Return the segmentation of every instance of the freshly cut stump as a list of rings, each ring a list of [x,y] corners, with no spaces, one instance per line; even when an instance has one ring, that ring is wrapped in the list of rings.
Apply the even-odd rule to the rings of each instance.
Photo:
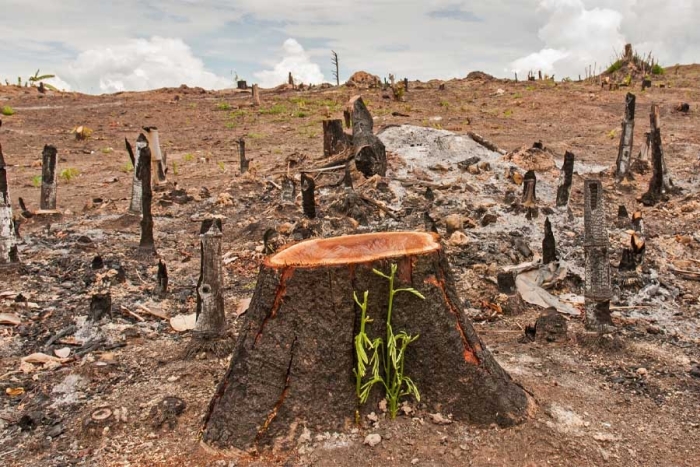
[[[368,404],[358,407],[353,369],[356,365],[353,340],[359,328],[360,311],[353,300],[353,292],[369,291],[368,316],[373,319],[366,330],[371,337],[384,336],[389,285],[387,281],[372,272],[373,267],[387,274],[392,262],[398,265],[395,287],[414,287],[426,297],[424,301],[408,293],[395,295],[392,322],[394,332],[405,331],[420,338],[408,346],[405,362],[405,374],[413,379],[428,410],[452,414],[455,419],[481,424],[513,425],[525,419],[531,402],[523,388],[514,382],[492,357],[463,313],[446,257],[435,235],[415,232],[392,232],[310,240],[290,247],[266,259],[260,270],[256,288],[227,373],[211,402],[205,423],[204,441],[218,448],[246,450],[272,445],[279,448],[293,447],[304,425],[319,431],[352,429],[357,408],[363,414],[376,410],[376,402],[383,397],[383,389],[376,384]]]

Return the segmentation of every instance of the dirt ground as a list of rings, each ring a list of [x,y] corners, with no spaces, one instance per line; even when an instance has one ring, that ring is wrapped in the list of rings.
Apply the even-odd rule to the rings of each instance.
[[[670,69],[643,93],[636,85],[637,113],[635,156],[647,128],[650,103],[660,103],[664,150],[669,169],[683,192],[651,208],[635,201],[646,189],[650,174],[638,176],[630,189],[614,189],[610,170],[616,159],[626,89],[610,91],[592,83],[519,82],[495,80],[452,80],[440,91],[439,82],[411,83],[403,103],[384,98],[381,89],[340,88],[262,91],[262,107],[252,107],[250,93],[183,88],[99,96],[64,93],[39,95],[36,90],[0,85],[0,107],[11,106],[15,115],[2,117],[0,134],[16,214],[20,196],[30,211],[38,209],[41,150],[46,143],[58,147],[59,170],[76,169],[59,177],[58,200],[61,218],[32,217],[21,223],[21,268],[0,278],[0,313],[15,313],[22,321],[19,326],[0,325],[0,464],[11,466],[199,466],[268,465],[361,466],[408,465],[431,466],[533,466],[548,465],[691,466],[700,465],[700,324],[699,283],[673,274],[672,269],[697,269],[699,253],[700,65]],[[344,433],[323,433],[309,426],[310,440],[300,440],[297,451],[231,459],[204,446],[199,441],[204,413],[230,362],[201,355],[183,360],[189,336],[172,329],[167,317],[194,311],[194,289],[199,273],[199,220],[211,214],[223,215],[227,314],[234,336],[242,320],[238,303],[251,296],[262,255],[262,235],[269,227],[278,230],[277,243],[287,243],[312,234],[324,236],[372,230],[423,230],[422,212],[402,209],[396,221],[369,207],[367,226],[359,226],[331,209],[343,188],[333,187],[340,174],[317,176],[319,221],[303,221],[300,203],[283,205],[277,187],[285,173],[298,176],[299,168],[323,165],[322,122],[326,117],[341,118],[345,102],[360,91],[375,119],[375,127],[410,124],[461,133],[476,132],[508,151],[541,141],[561,159],[565,151],[575,152],[578,163],[602,167],[608,217],[614,220],[620,203],[644,213],[648,264],[671,295],[637,308],[619,302],[614,318],[618,331],[608,338],[585,332],[580,318],[569,319],[568,338],[560,343],[526,342],[523,329],[533,323],[542,310],[530,305],[519,315],[483,317],[480,304],[490,302],[497,293],[492,281],[496,267],[509,265],[474,243],[469,248],[447,247],[461,296],[479,334],[501,364],[539,403],[534,418],[514,428],[478,427],[455,422],[439,426],[418,403],[414,414],[391,421],[378,411],[378,420]],[[132,180],[124,138],[134,143],[142,126],[157,126],[168,157],[168,179],[193,198],[180,200],[167,191],[154,194],[156,246],[169,271],[170,293],[162,300],[153,295],[158,259],[141,260],[133,254],[139,239],[139,218],[127,215]],[[84,323],[96,285],[112,282],[113,315],[95,326]],[[63,347],[72,348],[67,362],[43,365],[21,363],[22,357]],[[158,405],[167,395],[181,399],[186,405],[182,414],[165,416]],[[236,140],[244,136],[252,171],[240,176]],[[575,177],[571,205],[574,216],[582,217],[582,176]],[[94,130],[90,138],[79,142],[71,131],[81,125]],[[383,442],[372,448],[362,443],[368,433],[380,433]],[[454,193],[469,198],[468,186],[483,188],[476,176]],[[76,357],[96,336],[104,338],[93,351]],[[581,284],[569,278],[563,290],[581,294]],[[376,181],[358,188],[381,198]],[[48,347],[47,341],[72,325],[76,328]],[[106,268],[93,271],[90,265],[99,254]],[[691,104],[688,114],[674,110],[679,101]],[[98,408],[110,410],[106,420],[95,420]],[[495,226],[508,230],[508,217],[501,216]],[[447,199],[453,195],[450,188],[436,190]],[[125,272],[122,282],[107,270]],[[440,215],[454,208],[447,202]],[[142,305],[164,318],[144,312]],[[528,245],[538,253],[541,244]],[[442,215],[437,226],[444,233]]]

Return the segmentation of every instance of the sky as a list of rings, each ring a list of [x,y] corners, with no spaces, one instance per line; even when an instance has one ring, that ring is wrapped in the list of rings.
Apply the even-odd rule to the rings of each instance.
[[[231,88],[236,77],[269,88],[286,82],[290,70],[298,83],[332,82],[331,49],[339,54],[341,82],[361,69],[383,77],[390,74],[415,80],[463,78],[471,71],[480,70],[499,77],[525,76],[529,70],[538,70],[558,78],[577,78],[589,66],[607,67],[630,41],[638,51],[651,52],[664,65],[700,62],[700,0],[265,0],[4,0],[0,0],[0,58],[0,79],[16,83],[18,75],[23,81],[38,70],[58,75],[51,83],[62,89],[94,94],[186,85],[214,89]]]

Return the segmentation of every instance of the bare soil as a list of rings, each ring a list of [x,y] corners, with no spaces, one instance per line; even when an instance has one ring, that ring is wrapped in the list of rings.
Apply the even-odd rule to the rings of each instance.
[[[674,274],[671,268],[690,269],[700,256],[698,179],[700,143],[700,65],[670,69],[643,93],[636,82],[637,108],[636,147],[643,141],[651,102],[660,103],[664,149],[669,169],[684,192],[650,209],[635,201],[646,189],[650,174],[638,177],[631,189],[614,189],[612,179],[627,88],[609,92],[592,83],[516,82],[496,80],[455,80],[446,82],[412,83],[403,103],[384,98],[381,89],[331,88],[327,89],[262,91],[262,107],[252,108],[250,93],[183,88],[99,96],[64,93],[39,95],[36,90],[0,85],[0,106],[11,106],[16,114],[3,117],[0,139],[7,163],[13,202],[22,196],[30,210],[38,208],[39,190],[35,185],[44,144],[59,148],[59,169],[76,168],[78,176],[58,178],[59,219],[35,216],[22,222],[21,268],[0,278],[0,313],[16,313],[23,321],[19,326],[0,325],[0,464],[11,466],[142,466],[317,465],[530,466],[547,465],[692,466],[700,464],[700,376],[691,372],[700,363],[700,284]],[[500,364],[537,400],[538,408],[532,419],[512,429],[434,423],[427,408],[409,401],[414,412],[391,421],[377,408],[378,419],[341,433],[323,433],[309,425],[310,439],[300,441],[293,452],[268,452],[231,459],[200,444],[202,422],[211,398],[230,361],[201,354],[192,359],[182,359],[190,336],[173,330],[166,317],[194,311],[194,290],[199,272],[199,221],[206,215],[223,215],[227,314],[234,337],[241,324],[239,302],[250,297],[262,257],[262,234],[269,228],[277,229],[277,245],[309,237],[378,230],[423,230],[423,209],[402,210],[396,221],[367,204],[367,225],[359,225],[331,207],[343,190],[332,186],[343,172],[316,177],[318,221],[303,220],[300,203],[281,203],[278,187],[284,174],[298,177],[299,169],[323,164],[322,121],[328,115],[340,119],[345,102],[360,91],[374,117],[376,126],[412,124],[463,133],[476,132],[508,151],[541,141],[561,159],[566,150],[576,153],[577,163],[602,167],[609,218],[614,221],[619,203],[644,214],[647,246],[646,270],[656,270],[661,286],[675,293],[640,307],[618,309],[613,317],[619,331],[607,337],[585,332],[580,318],[571,318],[565,343],[534,343],[523,340],[524,328],[533,323],[542,310],[529,306],[518,316],[484,315],[497,292],[493,279],[497,267],[521,261],[506,262],[474,241],[469,247],[450,246],[448,252],[462,300],[480,335]],[[193,198],[183,204],[171,201],[170,189],[154,194],[157,253],[169,268],[170,292],[164,300],[153,295],[158,259],[134,256],[139,237],[138,218],[126,214],[132,184],[124,138],[134,142],[142,126],[157,126],[169,163],[169,179]],[[97,338],[105,338],[94,351],[55,366],[22,365],[21,357],[62,347],[72,348],[71,357]],[[85,324],[91,294],[112,281],[113,316],[95,325]],[[467,199],[486,185],[476,175],[465,185],[436,188],[439,197]],[[355,173],[357,191],[390,205],[392,199],[377,180],[363,183]],[[236,139],[245,136],[252,172],[239,174]],[[572,214],[582,217],[583,176],[576,176],[572,193]],[[442,234],[445,216],[456,212],[478,220],[476,211],[461,212],[445,201],[436,220]],[[162,400],[172,395],[185,403],[183,413],[162,411]],[[406,185],[418,197],[426,190],[416,171]],[[71,130],[81,124],[94,130],[90,138],[78,142]],[[45,342],[71,325],[77,328],[47,350]],[[362,444],[367,433],[379,433],[384,440],[374,448]],[[570,277],[560,290],[581,293],[581,284]],[[502,214],[495,225],[505,233],[513,228]],[[107,420],[95,420],[96,409],[109,408]],[[99,254],[106,269],[93,270],[90,265]],[[688,114],[674,110],[680,101],[691,104]],[[111,277],[120,267],[125,271],[124,283]],[[390,168],[401,164],[396,155],[389,154]],[[147,314],[139,304],[167,319]],[[541,194],[543,206],[555,203]],[[532,228],[541,231],[542,215]],[[492,237],[503,251],[502,237]]]

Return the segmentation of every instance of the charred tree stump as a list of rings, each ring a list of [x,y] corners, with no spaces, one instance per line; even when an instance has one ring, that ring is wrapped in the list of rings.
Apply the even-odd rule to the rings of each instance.
[[[17,245],[16,229],[12,209],[6,166],[1,144],[0,146],[0,268],[3,267],[13,266],[19,262],[19,257],[17,249]]]
[[[154,171],[156,174],[158,183],[162,184],[166,182],[167,162],[164,154],[162,153],[159,140],[159,135],[157,127],[152,126],[150,127],[143,127],[143,130],[146,131],[146,136],[148,140],[149,147],[151,150],[153,158],[152,163],[154,166]]]
[[[305,173],[301,173],[302,204],[304,215],[310,219],[314,219],[316,217],[315,196],[315,183],[314,179]]]
[[[556,206],[559,207],[564,207],[568,205],[573,177],[573,172],[575,159],[575,155],[568,151],[565,154],[558,187],[557,191]]]
[[[531,402],[525,391],[498,365],[477,335],[469,320],[464,315],[447,259],[435,235],[415,232],[391,232],[311,240],[290,247],[266,259],[260,270],[256,288],[231,360],[229,369],[212,400],[205,420],[204,441],[219,448],[245,450],[273,445],[283,449],[296,446],[295,430],[304,425],[323,431],[341,430],[353,424],[355,417],[375,410],[372,403],[358,406],[354,373],[354,340],[359,328],[360,310],[353,300],[353,294],[368,291],[368,316],[373,319],[370,332],[385,333],[388,283],[373,273],[373,267],[386,273],[394,263],[398,266],[396,281],[402,286],[413,287],[425,296],[425,301],[410,294],[399,294],[393,299],[392,328],[420,337],[407,347],[404,371],[415,383],[428,410],[452,414],[454,419],[485,425],[493,423],[508,426],[521,422],[528,414]]]
[[[604,331],[608,327],[613,326],[610,309],[610,301],[612,296],[609,257],[609,239],[606,225],[602,182],[588,179],[584,184],[584,216],[585,284],[584,294],[585,302],[585,323],[587,328]]]
[[[351,137],[344,132],[342,124],[342,120],[339,119],[323,120],[323,133],[324,137],[323,141],[324,147],[324,156],[329,157],[341,153],[352,146]]]
[[[246,155],[245,142],[244,138],[240,138],[237,142],[238,146],[240,165],[240,171],[242,175],[248,171],[249,167],[250,160],[246,159]]]
[[[625,103],[625,116],[622,125],[622,129],[618,154],[616,165],[616,178],[618,182],[630,179],[631,157],[633,146],[634,123],[636,96],[631,93],[627,93]]]
[[[259,89],[257,84],[253,84],[252,87],[252,92],[253,106],[259,107],[261,105]]]
[[[556,244],[552,229],[552,225],[548,218],[546,217],[544,227],[544,238],[542,243],[543,257],[543,264],[548,264],[556,261],[557,257]]]
[[[53,146],[49,145],[45,145],[42,155],[42,179],[40,203],[40,209],[47,211],[56,211],[57,184],[57,149]]]
[[[226,333],[226,320],[224,307],[222,258],[221,256],[223,235],[221,219],[208,219],[203,221],[200,232],[201,259],[200,266],[200,275],[197,286],[197,297],[196,322],[192,338],[185,355],[191,357],[200,352],[206,352],[211,353],[218,357],[223,357],[229,354],[232,348]]]
[[[296,187],[294,179],[285,175],[281,183],[282,188],[281,193],[281,200],[284,202],[294,202],[296,195]]]
[[[409,82],[407,78],[404,78],[403,82],[404,86],[404,91],[407,92],[409,91]]]
[[[248,89],[247,82],[244,80],[238,80],[237,83],[237,89],[242,90],[246,90]]]
[[[537,200],[536,195],[536,176],[534,171],[530,170],[525,174],[523,182],[523,190],[522,205],[526,210],[526,218],[529,220],[538,216]]]
[[[132,147],[127,139],[125,137],[125,145],[131,161],[133,169],[132,188],[132,192],[129,210],[129,212],[140,215],[142,207],[142,202],[143,190],[141,182],[139,178],[139,162],[140,158],[139,156],[140,152],[145,146],[145,142],[137,142],[137,153],[135,157]]]
[[[653,104],[650,116],[651,126],[650,136],[652,165],[652,177],[649,184],[649,189],[642,197],[642,203],[650,207],[665,198],[674,191],[674,187],[673,182],[668,172],[663,152],[660,125],[659,110],[658,105]]]
[[[368,178],[374,175],[379,175],[383,177],[386,175],[387,163],[385,147],[379,138],[373,134],[373,120],[371,115],[364,103],[361,96],[357,96],[350,100],[349,106],[352,110],[352,123],[353,133],[352,138],[356,168]]]
[[[91,299],[89,315],[88,317],[90,321],[96,322],[101,320],[106,315],[112,316],[112,303],[111,294],[109,291],[105,293],[99,293],[92,295]]]
[[[169,282],[167,268],[166,264],[161,260],[159,260],[156,285],[154,289],[154,294],[163,299],[167,295],[168,283]]]
[[[346,109],[343,113],[344,113],[344,117],[345,127],[347,128],[351,128],[352,124],[351,115],[350,111]]]
[[[138,179],[142,187],[142,200],[141,210],[142,216],[140,224],[141,230],[141,236],[138,250],[140,255],[154,255],[156,251],[154,242],[152,208],[151,165],[151,152],[146,138],[144,134],[140,134],[137,140],[137,146],[139,155],[138,170]]]
[[[648,171],[650,167],[649,160],[649,155],[651,151],[651,132],[645,132],[645,141],[641,148],[639,153],[637,157],[632,164],[631,170],[639,174],[644,174]]]

